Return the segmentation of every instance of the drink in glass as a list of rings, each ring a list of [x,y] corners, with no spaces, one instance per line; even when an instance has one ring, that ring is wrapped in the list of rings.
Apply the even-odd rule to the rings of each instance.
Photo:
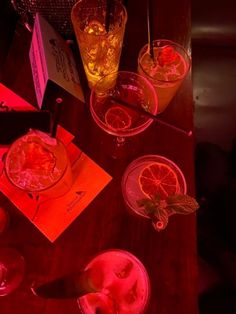
[[[37,200],[42,196],[53,198],[61,196],[70,190],[72,180],[70,163],[65,146],[60,140],[53,138],[47,134],[38,130],[31,130],[11,144],[4,161],[4,172],[8,180],[13,186],[26,192]]]
[[[190,59],[188,54],[184,48],[180,45],[176,43],[169,40],[159,39],[161,40],[153,40],[153,50],[154,58],[151,57],[150,52],[149,45],[147,44],[143,47],[139,53],[138,60],[138,73],[148,78],[155,88],[158,98],[159,104],[158,109],[158,113],[163,112],[174,96],[179,88],[180,88],[181,84],[188,73],[190,68]]]
[[[140,200],[146,200],[146,204],[150,206],[151,202],[158,199],[161,202],[166,200],[169,195],[187,194],[187,188],[185,178],[179,167],[171,160],[165,157],[157,155],[146,155],[138,158],[129,164],[122,178],[122,183],[121,183],[124,200],[127,207],[137,214],[144,217],[152,219],[155,223],[154,227],[158,230],[164,229],[168,222],[168,216],[172,215],[175,212],[169,211],[166,209],[155,213],[149,212],[145,206],[140,206]]]
[[[109,250],[99,254],[86,266],[85,270],[91,270],[91,275],[95,276],[92,280],[98,283],[100,291],[96,293],[91,293],[79,298],[78,301],[79,306],[83,314],[108,313],[130,314],[131,313],[140,314],[145,312],[149,300],[150,292],[150,284],[148,275],[142,263],[133,255],[127,251],[114,249],[116,250]]]
[[[131,104],[139,109],[150,112],[155,115],[157,113],[158,103],[155,91],[151,83],[144,77],[136,73],[124,71],[119,71],[121,72],[110,74],[100,79],[92,91],[90,97],[90,109],[92,117],[99,127],[108,133],[115,136],[115,147],[118,149],[125,144],[125,138],[130,137],[142,132],[152,123],[152,119],[133,109],[122,104],[122,101]]]
[[[84,68],[88,81],[89,87],[92,88],[100,78],[113,72],[117,72],[121,53],[124,34],[127,17],[127,13],[125,8],[120,1],[111,1],[110,14],[108,14],[107,0],[96,1],[98,0],[80,0],[72,7],[71,17]]]

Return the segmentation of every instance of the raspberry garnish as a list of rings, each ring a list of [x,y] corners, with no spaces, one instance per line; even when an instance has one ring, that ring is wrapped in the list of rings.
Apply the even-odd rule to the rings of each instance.
[[[167,65],[172,63],[178,58],[178,54],[175,51],[171,46],[164,46],[159,53],[158,58],[158,62],[160,66],[162,66]]]

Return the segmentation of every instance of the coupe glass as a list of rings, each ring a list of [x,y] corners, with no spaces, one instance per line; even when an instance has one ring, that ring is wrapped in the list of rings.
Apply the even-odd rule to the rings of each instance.
[[[71,187],[72,183],[71,167],[65,146],[60,140],[53,138],[47,134],[38,130],[30,130],[27,134],[22,136],[13,143],[8,150],[4,159],[4,169],[3,173],[6,177],[9,183],[15,188],[20,189],[26,192],[28,196],[36,202],[35,212],[31,220],[35,218],[41,205],[48,200],[62,196],[68,192]]]
[[[121,71],[102,77],[92,90],[90,97],[90,109],[92,117],[99,127],[107,133],[113,136],[113,142],[111,154],[113,157],[117,157],[122,148],[128,148],[127,143],[127,139],[142,132],[152,123],[153,119],[128,106],[124,106],[124,102],[155,115],[157,113],[158,105],[157,95],[151,83],[144,77],[132,72]]]
[[[0,248],[0,296],[4,296],[7,295],[16,289],[20,284],[23,278],[25,269],[25,263],[23,258],[18,251],[12,248]]]
[[[90,270],[93,275],[92,279],[100,285],[100,292],[88,294],[79,298],[78,300],[79,308],[83,314],[100,313],[117,313],[124,314],[133,313],[138,314],[145,313],[148,303],[150,295],[150,284],[147,272],[143,264],[132,254],[124,250],[112,249],[103,252],[94,257],[86,267],[85,270]]]

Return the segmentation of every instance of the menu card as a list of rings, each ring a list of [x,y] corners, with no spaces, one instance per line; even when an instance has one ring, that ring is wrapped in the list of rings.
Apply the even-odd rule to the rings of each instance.
[[[55,87],[59,94],[66,92],[68,98],[71,95],[81,102],[84,102],[84,98],[76,65],[72,52],[64,39],[60,35],[47,21],[47,20],[38,13],[37,12],[35,20],[32,38],[29,54],[33,78],[36,95],[39,108],[41,108],[48,103],[47,99],[49,98]]]
[[[11,201],[51,242],[56,240],[59,236],[79,215],[91,202],[111,180],[111,176],[107,173],[72,142],[74,136],[63,128],[59,126],[57,136],[65,144],[71,162],[73,178],[73,184],[70,190],[63,196],[55,198],[52,196],[48,198],[42,198],[37,201],[29,196],[26,192],[14,187],[7,179],[3,173],[0,179],[0,189]],[[34,108],[23,100],[18,96],[1,84],[0,85],[0,90],[4,92],[4,101],[10,108],[13,104],[16,111],[22,108],[18,105],[22,102],[25,109],[34,110]],[[0,147],[0,158],[7,151],[8,147]],[[0,162],[0,173],[2,172],[3,164],[2,159]],[[12,100],[19,100],[17,107]]]

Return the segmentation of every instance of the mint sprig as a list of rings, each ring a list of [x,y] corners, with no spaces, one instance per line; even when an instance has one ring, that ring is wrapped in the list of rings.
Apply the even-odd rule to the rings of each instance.
[[[141,199],[137,201],[138,206],[144,208],[144,212],[152,219],[152,222],[156,230],[163,230],[166,226],[168,222],[168,216],[175,214],[189,214],[196,211],[200,207],[196,200],[192,197],[188,195],[184,194],[177,194],[175,195],[170,195],[163,201],[159,195],[156,195],[153,199],[147,198]]]

